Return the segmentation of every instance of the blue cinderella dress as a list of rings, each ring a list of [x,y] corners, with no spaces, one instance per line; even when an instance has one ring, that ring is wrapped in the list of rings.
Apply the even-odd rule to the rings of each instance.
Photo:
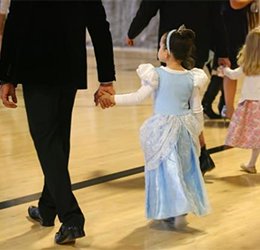
[[[200,74],[206,74],[201,70],[197,69],[186,71],[167,70],[163,67],[155,68],[151,66],[144,65],[143,68],[139,66],[139,75],[142,80],[142,84],[153,84],[153,75],[157,75],[157,85],[154,89],[153,97],[154,101],[154,114],[144,122],[140,130],[141,145],[145,156],[145,174],[146,196],[146,215],[148,219],[164,219],[189,213],[193,213],[197,215],[205,215],[211,211],[205,188],[204,181],[199,166],[199,159],[200,149],[198,137],[201,132],[201,127],[189,106],[189,100],[192,94],[194,86],[199,86]]]

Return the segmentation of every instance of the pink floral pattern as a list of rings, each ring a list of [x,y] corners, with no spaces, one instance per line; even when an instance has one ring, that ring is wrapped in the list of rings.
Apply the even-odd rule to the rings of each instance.
[[[226,140],[226,145],[239,148],[252,149],[260,149],[260,101],[251,101],[247,100],[239,104],[233,115],[230,123]]]

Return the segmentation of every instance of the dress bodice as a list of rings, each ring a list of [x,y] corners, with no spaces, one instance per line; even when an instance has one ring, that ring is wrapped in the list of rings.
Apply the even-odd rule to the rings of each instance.
[[[161,68],[156,68],[159,78],[160,83],[158,87],[154,93],[154,114],[175,115],[184,115],[190,113],[189,102],[193,89],[194,85],[193,74],[189,71],[174,71],[170,72],[165,70]]]

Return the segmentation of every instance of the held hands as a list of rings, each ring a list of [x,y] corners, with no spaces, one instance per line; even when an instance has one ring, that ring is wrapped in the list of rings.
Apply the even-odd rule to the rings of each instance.
[[[113,107],[115,104],[114,95],[110,95],[109,93],[103,93],[103,94],[101,97],[100,95],[99,102],[102,109],[106,108],[109,104],[110,103],[112,104],[108,107]]]
[[[224,72],[224,68],[227,67],[231,68],[229,67],[231,67],[231,63],[229,59],[230,58],[218,58],[218,62],[219,66],[217,69],[218,75],[219,77],[223,77],[225,76]]]
[[[16,102],[17,104],[17,99],[15,91],[15,87],[12,84],[8,83],[9,84],[4,84],[0,86],[0,96],[2,100],[4,106],[10,108],[15,108],[17,107]],[[9,97],[11,97],[12,101],[9,101]]]
[[[217,75],[220,77],[224,77],[225,76],[224,71],[224,66],[219,66],[217,69]]]
[[[231,67],[231,63],[229,59],[230,58],[218,58],[218,65],[221,66]]]
[[[106,97],[110,96],[115,94],[115,89],[114,91],[113,83],[110,83],[106,84],[101,84],[99,88],[95,93],[94,96],[94,101],[97,107],[99,103],[102,109],[103,109],[107,108],[112,107],[116,104],[110,100],[110,98],[106,98],[104,97],[100,99],[101,96],[106,95]]]

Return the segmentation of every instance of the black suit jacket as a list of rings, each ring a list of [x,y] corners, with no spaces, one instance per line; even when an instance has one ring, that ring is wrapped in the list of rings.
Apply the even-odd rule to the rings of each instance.
[[[86,26],[90,34],[94,47],[97,62],[98,78],[99,82],[107,82],[115,80],[115,75],[111,34],[109,30],[109,24],[106,20],[106,16],[105,11],[100,0],[68,1],[53,1],[47,0],[43,1],[29,0],[31,1],[17,0],[12,0],[4,32],[0,64],[0,80],[15,84],[19,83],[28,84],[59,84],[64,85],[68,84],[83,89],[87,87],[86,80]]]
[[[207,0],[202,1],[170,0],[161,0],[157,1],[153,0],[143,0],[137,13],[130,26],[128,33],[129,38],[133,39],[140,34],[149,23],[152,18],[156,15],[159,10],[160,14],[160,21],[159,25],[158,44],[162,35],[166,32],[177,28],[183,24],[194,31],[196,35],[195,43],[196,47],[196,55],[195,57],[196,61],[202,63],[207,61],[210,48],[216,51],[220,57],[227,57],[227,37],[226,35],[223,17],[221,11],[221,1]]]

